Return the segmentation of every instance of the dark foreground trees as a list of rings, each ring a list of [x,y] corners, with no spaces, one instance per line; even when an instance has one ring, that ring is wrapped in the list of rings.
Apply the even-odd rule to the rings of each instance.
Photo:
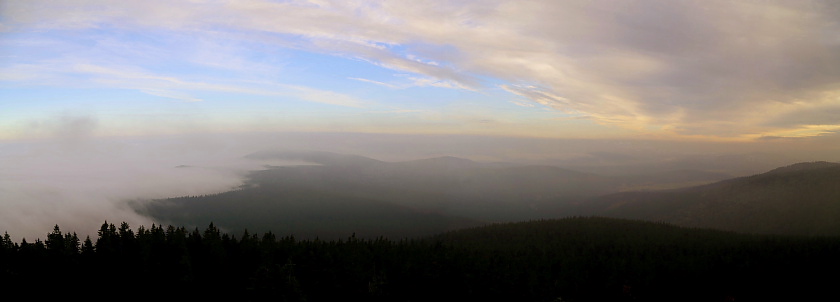
[[[95,240],[63,232],[56,226],[43,241],[12,243],[7,233],[0,241],[0,283],[7,293],[19,293],[37,298],[78,296],[104,300],[176,299],[307,301],[360,300],[375,301],[480,300],[503,301],[631,301],[756,301],[837,297],[836,287],[840,282],[840,239],[827,237],[807,238],[744,235],[713,231],[679,228],[661,224],[602,218],[574,218],[498,225],[463,230],[420,239],[359,239],[352,235],[343,240],[299,240],[291,236],[279,237],[272,233],[229,235],[210,224],[205,230],[154,225],[133,230],[126,224],[103,223]]]

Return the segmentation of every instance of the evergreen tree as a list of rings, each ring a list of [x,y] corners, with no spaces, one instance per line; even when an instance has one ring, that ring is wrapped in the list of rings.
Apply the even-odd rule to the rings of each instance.
[[[73,255],[79,254],[80,250],[81,243],[75,231],[73,234],[67,233],[64,236],[64,245],[65,243],[64,249],[66,254]]]
[[[107,221],[103,223],[98,231],[98,238],[95,244],[96,252],[102,254],[109,255],[113,255],[117,252],[118,248],[118,242],[119,238],[114,224],[109,224]]]
[[[29,291],[57,279],[64,281],[60,284],[51,283],[51,290],[59,293],[94,283],[104,291],[128,292],[148,280],[156,280],[155,285],[143,288],[150,295],[169,293],[183,299],[217,298],[229,294],[244,294],[241,300],[252,301],[265,299],[325,301],[343,298],[384,301],[430,300],[446,296],[452,300],[519,301],[552,301],[561,296],[572,301],[715,301],[730,296],[747,301],[799,298],[806,299],[829,293],[838,280],[829,274],[840,269],[840,240],[836,238],[805,238],[749,235],[703,230],[677,228],[658,223],[640,223],[592,218],[494,225],[448,233],[428,238],[397,241],[352,237],[334,241],[308,240],[286,236],[278,240],[270,231],[261,236],[244,231],[241,241],[221,232],[213,224],[203,231],[155,225],[148,229],[140,227],[135,234],[123,223],[119,229],[106,222],[95,245],[88,236],[80,246],[76,233],[64,234],[56,225],[45,242],[28,243],[24,238],[18,247],[6,233],[0,240],[0,284],[19,290]],[[120,257],[98,250],[109,246],[108,241],[132,235],[136,244],[124,246]],[[74,246],[81,249],[81,256],[73,254]]]
[[[50,251],[56,253],[63,253],[65,250],[65,246],[64,237],[58,225],[55,225],[53,231],[47,235],[46,248]]]
[[[81,254],[84,255],[93,255],[95,252],[95,248],[91,239],[88,235],[82,245],[81,250]]]
[[[12,241],[10,236],[8,232],[4,232],[4,234],[2,238],[0,238],[0,251],[8,252],[12,252],[17,250],[17,244]]]

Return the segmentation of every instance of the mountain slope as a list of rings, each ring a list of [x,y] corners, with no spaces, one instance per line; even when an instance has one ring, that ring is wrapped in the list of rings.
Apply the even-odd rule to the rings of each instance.
[[[579,214],[662,221],[684,226],[697,227],[709,227],[742,232],[788,234],[827,235],[840,235],[840,164],[827,162],[812,162],[795,164],[752,176],[736,178],[706,185],[676,190],[644,192],[625,192],[598,197],[581,204],[575,213]]]
[[[540,218],[547,218],[545,210],[566,203],[615,191],[619,184],[616,179],[549,166],[526,166],[487,164],[454,157],[441,157],[394,163],[376,161],[371,159],[335,154],[317,153],[319,165],[278,167],[252,173],[249,183],[255,185],[291,188],[307,188],[313,190],[324,190],[347,196],[383,201],[411,208],[423,212],[431,212],[489,221],[507,221]],[[310,157],[297,155],[296,159],[314,160]],[[280,158],[288,159],[292,158],[282,153],[276,153]]]
[[[199,227],[212,222],[221,229],[234,234],[241,234],[246,230],[252,233],[273,232],[283,234],[290,234],[300,238],[340,239],[354,234],[361,238],[375,238],[381,236],[395,239],[428,235],[460,228],[481,225],[478,221],[433,213],[422,213],[406,207],[376,200],[342,195],[327,191],[302,188],[275,188],[266,186],[238,190],[215,195],[172,198],[134,206],[139,212],[149,216],[164,224],[176,223],[193,227]]]
[[[141,213],[168,224],[202,226],[212,222],[221,228],[239,232],[243,230],[289,232],[301,237],[342,238],[354,232],[361,236],[412,237],[490,222],[550,218],[554,209],[568,202],[613,191],[617,184],[614,179],[555,167],[487,164],[454,157],[442,157],[391,163],[358,156],[324,152],[262,152],[248,156],[255,159],[298,162],[303,164],[276,166],[250,173],[248,180],[239,190],[215,195],[172,198],[134,204],[135,208]]]
[[[266,150],[246,155],[245,158],[257,160],[275,159],[293,161],[297,161],[314,164],[336,166],[352,166],[357,167],[384,164],[384,162],[366,157],[362,156],[336,153],[323,151],[276,151]]]
[[[401,162],[386,162],[360,156],[323,152],[259,152],[248,157],[269,162],[273,160],[305,163],[271,167],[250,174],[246,184],[238,191],[208,196],[159,200],[138,206],[147,216],[172,224],[205,225],[212,221],[221,227],[232,229],[286,230],[301,234],[342,237],[352,232],[392,236],[413,236],[483,223],[554,218],[571,215],[595,215],[671,222],[677,225],[718,228],[744,232],[798,234],[836,234],[840,228],[840,204],[838,163],[808,163],[781,168],[757,176],[739,178],[677,190],[615,193],[629,188],[670,186],[724,177],[719,173],[698,170],[654,171],[633,176],[608,177],[551,166],[482,163],[455,157],[440,157]]]

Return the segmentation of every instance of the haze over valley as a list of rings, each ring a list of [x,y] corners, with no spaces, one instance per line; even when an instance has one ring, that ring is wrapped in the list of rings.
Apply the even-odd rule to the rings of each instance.
[[[374,1],[253,1],[152,1],[141,5],[103,1],[6,1],[0,4],[0,167],[0,229],[31,238],[43,236],[37,231],[58,223],[83,232],[102,220],[129,221],[134,225],[155,223],[153,218],[139,214],[126,202],[224,193],[254,180],[252,171],[285,164],[276,158],[253,158],[262,151],[315,151],[360,156],[391,164],[384,170],[400,177],[390,179],[375,169],[348,187],[353,196],[370,197],[360,191],[384,190],[376,200],[422,186],[397,204],[428,212],[448,203],[445,214],[491,220],[495,211],[475,215],[480,198],[501,204],[527,204],[545,209],[593,195],[639,190],[675,189],[761,173],[800,162],[840,161],[840,134],[838,5],[831,1],[582,1],[504,1],[395,3]],[[326,171],[307,175],[311,186],[326,186]],[[440,171],[422,171],[452,164],[460,175],[439,176]],[[511,209],[510,218],[534,218],[524,210]],[[470,160],[414,162],[444,157]],[[476,168],[497,163],[499,169]],[[336,179],[353,179],[339,171]]]
[[[201,228],[212,222],[236,234],[243,230],[297,233],[301,236],[341,237],[354,232],[368,236],[416,236],[459,227],[499,222],[557,218],[573,215],[605,215],[662,221],[664,216],[638,216],[632,209],[587,212],[571,206],[584,203],[592,207],[621,194],[659,194],[654,191],[700,186],[738,177],[750,176],[804,161],[817,161],[806,154],[761,152],[736,145],[727,148],[743,148],[744,153],[726,153],[727,147],[703,154],[680,149],[681,143],[625,141],[541,139],[469,136],[391,135],[333,133],[288,133],[284,134],[206,135],[113,139],[79,136],[73,140],[63,139],[25,143],[6,143],[3,176],[5,208],[2,221],[6,228],[18,230],[14,236],[41,238],[44,229],[56,224],[90,233],[103,221],[126,221],[134,225],[170,223]],[[814,176],[812,192],[807,194],[777,183],[720,194],[766,194],[762,190],[786,190],[794,196],[822,196],[822,204],[808,207],[832,206],[833,175]],[[676,195],[663,201],[687,202],[686,198]],[[714,223],[697,223],[689,225],[715,227]],[[783,203],[796,204],[785,199],[774,201],[777,206]],[[770,228],[743,231],[769,232]],[[403,229],[394,228],[396,223],[403,224]],[[247,210],[237,208],[249,204]]]
[[[325,0],[222,0],[78,1],[0,0],[0,233],[0,284],[45,284],[34,268],[46,263],[65,263],[48,269],[59,275],[82,268],[90,276],[164,274],[170,288],[230,288],[232,292],[296,300],[342,294],[367,300],[413,300],[418,284],[442,286],[466,299],[558,300],[568,292],[577,301],[626,296],[632,283],[640,285],[653,301],[675,292],[695,292],[666,278],[678,270],[711,289],[699,291],[723,301],[740,294],[760,300],[762,289],[795,283],[788,294],[825,282],[790,279],[834,266],[840,222],[840,2],[834,1],[613,0],[349,1]],[[581,241],[533,240],[557,233],[599,244],[576,247]],[[761,268],[785,257],[798,258],[773,275]],[[522,253],[536,256],[528,264],[504,257]],[[625,228],[634,232],[613,245],[611,237]],[[113,257],[139,260],[108,267]],[[293,277],[294,261],[300,262],[301,282]],[[762,258],[741,267],[745,254]],[[756,282],[739,286],[738,278],[751,278]],[[419,282],[421,275],[445,284]],[[495,256],[491,251],[507,249],[511,254]],[[673,249],[657,249],[674,241]]]

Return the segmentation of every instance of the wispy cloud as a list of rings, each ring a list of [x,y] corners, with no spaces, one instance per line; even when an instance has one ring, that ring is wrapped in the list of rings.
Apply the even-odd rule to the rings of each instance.
[[[837,126],[830,117],[810,111],[812,104],[838,103],[831,95],[840,90],[840,41],[840,7],[833,1],[773,1],[751,2],[711,1],[524,1],[430,2],[302,1],[252,1],[145,1],[141,4],[91,1],[44,4],[39,1],[5,2],[1,11],[5,31],[41,30],[121,29],[130,34],[159,31],[186,36],[207,37],[206,49],[222,49],[220,56],[193,48],[179,54],[196,64],[236,70],[235,66],[260,66],[260,60],[250,55],[252,49],[279,47],[310,51],[363,61],[379,67],[410,74],[410,85],[480,91],[497,87],[479,79],[490,78],[517,97],[548,108],[585,115],[602,124],[641,129],[654,129],[679,135],[736,136],[750,137],[780,130],[792,130],[808,123],[781,123],[790,112],[799,112],[797,119],[816,118]],[[120,73],[113,75],[157,84],[144,91],[178,91],[170,87],[180,81],[193,89],[245,90],[230,83],[206,83],[169,76],[156,70],[145,75]],[[358,100],[324,89],[296,84],[289,86],[304,100],[358,106]],[[403,87],[399,78],[384,79],[360,75],[347,78],[390,88]],[[5,79],[20,80],[31,79],[32,70],[20,64]],[[106,74],[105,70],[90,70],[86,72]]]
[[[369,79],[353,77],[349,77],[348,79],[379,85],[390,88],[394,89],[398,89],[405,88],[404,86],[400,86],[392,84],[382,82]]]
[[[132,89],[151,95],[191,102],[201,101],[203,99],[190,95],[189,91],[220,92],[228,92],[254,95],[288,97],[312,102],[351,107],[364,107],[367,102],[345,94],[303,86],[261,81],[247,81],[216,78],[190,79],[172,75],[165,75],[145,70],[135,66],[105,66],[83,63],[78,63],[57,67],[55,63],[49,62],[42,65],[16,65],[4,69],[0,68],[7,76],[4,80],[12,82],[39,79],[49,79],[49,85],[79,85],[79,76],[85,77],[87,81],[98,84],[102,87]],[[36,81],[29,81],[34,85],[42,85],[46,84]]]
[[[197,98],[182,93],[164,90],[152,89],[145,89],[141,91],[151,95],[157,96],[174,99],[180,100],[186,102],[199,102],[204,100]]]

